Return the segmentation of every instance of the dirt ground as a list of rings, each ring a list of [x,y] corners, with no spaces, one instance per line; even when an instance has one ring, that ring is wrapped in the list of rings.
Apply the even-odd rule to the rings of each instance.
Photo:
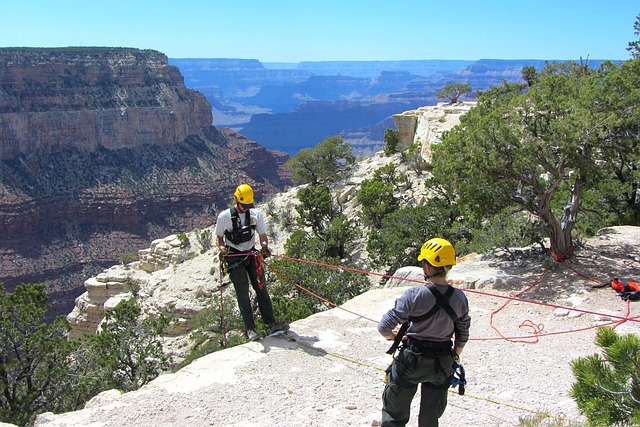
[[[439,425],[487,427],[519,425],[519,419],[548,413],[569,425],[582,419],[569,393],[574,380],[570,366],[571,360],[598,352],[593,342],[598,325],[613,324],[618,332],[640,334],[640,302],[625,302],[609,287],[597,289],[591,286],[618,277],[640,282],[640,228],[618,227],[605,230],[598,236],[586,242],[570,261],[555,263],[545,256],[528,254],[514,260],[500,258],[466,261],[458,276],[460,280],[467,278],[476,288],[467,290],[472,316],[471,339],[462,356],[468,383],[464,397],[451,388],[448,407]],[[376,426],[380,417],[383,370],[391,360],[385,352],[389,345],[376,331],[377,321],[402,292],[403,288],[373,289],[342,306],[293,323],[289,335],[267,338],[203,357],[175,374],[164,375],[136,392],[124,394],[106,392],[81,411],[61,415],[43,414],[35,425],[48,427],[67,426],[115,427],[132,426],[222,426],[229,427]],[[505,275],[490,286],[472,277],[484,277],[480,269]],[[410,425],[416,426],[418,399],[416,395]]]

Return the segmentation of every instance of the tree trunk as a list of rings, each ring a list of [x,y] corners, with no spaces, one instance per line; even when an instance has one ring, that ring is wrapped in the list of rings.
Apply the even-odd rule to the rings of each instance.
[[[571,228],[572,227],[564,228],[561,224],[549,210],[549,215],[547,218],[543,218],[546,226],[548,235],[550,239],[551,250],[553,256],[560,260],[564,259],[571,251],[572,247]]]
[[[559,262],[567,258],[573,250],[572,235],[572,229],[576,221],[585,186],[585,179],[579,176],[574,182],[569,200],[563,210],[561,221],[556,218],[551,209],[551,201],[555,192],[548,192],[539,204],[539,215],[544,222],[549,236],[552,254]]]

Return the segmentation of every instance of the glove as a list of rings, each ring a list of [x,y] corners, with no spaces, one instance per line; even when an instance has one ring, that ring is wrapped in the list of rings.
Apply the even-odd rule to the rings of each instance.
[[[262,247],[260,253],[261,251],[261,256],[266,259],[267,258],[271,256],[271,252],[268,247]]]
[[[221,262],[225,262],[228,254],[228,249],[225,247],[220,247],[220,250],[219,259]]]

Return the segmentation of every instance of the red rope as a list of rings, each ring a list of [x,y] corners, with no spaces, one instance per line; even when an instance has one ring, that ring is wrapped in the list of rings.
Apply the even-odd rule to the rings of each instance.
[[[505,336],[493,325],[493,316],[499,312],[512,301],[534,304],[554,308],[559,308],[581,313],[599,316],[606,316],[617,320],[604,324],[617,326],[628,321],[640,322],[640,316],[630,317],[630,306],[628,301],[626,316],[619,316],[555,304],[520,298],[519,296],[531,289],[549,272],[548,267],[534,283],[514,296],[501,295],[469,289],[464,289],[462,291],[497,298],[508,299],[504,305],[491,314],[491,327],[501,336],[497,338],[471,338],[471,340],[505,340],[514,342],[537,343],[540,336],[548,336],[583,331],[604,325],[596,325],[574,330],[544,333],[544,324],[537,324],[527,319],[518,326],[522,328],[528,327],[533,331],[532,335],[511,337]],[[347,267],[273,254],[275,257],[292,261],[325,267],[377,276],[422,284],[428,283],[421,280],[412,279]],[[292,284],[298,288],[332,306],[341,309],[357,316],[377,323],[378,321],[345,309],[307,289],[276,271],[269,263],[263,262],[275,275]]]
[[[571,247],[567,249],[564,253],[560,254],[555,253],[553,250],[550,250],[550,253],[553,258],[558,262],[562,262],[566,260],[566,257],[574,248],[573,244]]]
[[[263,267],[263,262],[264,264],[263,258],[259,252],[255,252],[254,255],[254,260],[256,268],[258,284],[258,286],[260,290],[264,289],[265,284],[263,280],[263,274],[264,272]]]
[[[221,318],[221,327],[223,338],[223,347],[226,348],[227,346],[226,321],[225,323],[224,308],[223,285],[223,263],[221,262],[219,266],[219,280],[220,296]]]
[[[521,323],[520,327],[526,326],[530,327],[533,331],[533,335],[530,336],[535,340],[533,341],[525,341],[504,336],[498,328],[494,326],[493,322],[494,316],[514,300],[509,300],[500,307],[492,312],[490,316],[490,326],[504,339],[511,342],[522,342],[526,343],[531,344],[537,343],[539,334],[544,330],[544,324],[535,325],[532,321],[528,320],[522,323]],[[536,285],[546,276],[549,271],[548,267],[531,285],[527,287],[523,290],[516,294],[516,298],[517,297],[530,290]]]
[[[482,295],[490,297],[522,302],[525,303],[541,305],[553,308],[562,308],[571,311],[579,312],[587,314],[600,315],[604,315],[621,320],[633,320],[626,317],[611,315],[588,310],[585,310],[573,307],[569,307],[551,303],[547,303],[534,300],[525,299],[506,295],[495,294],[471,289],[463,289],[464,292]],[[372,272],[341,266],[295,258],[278,255],[272,255],[276,257],[304,263],[349,271],[360,272],[364,274],[368,274],[397,280],[422,284],[426,284],[427,282],[420,280]]]

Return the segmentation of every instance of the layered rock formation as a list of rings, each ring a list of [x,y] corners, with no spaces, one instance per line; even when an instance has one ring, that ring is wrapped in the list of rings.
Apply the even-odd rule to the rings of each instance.
[[[73,306],[73,300],[84,291],[83,283],[86,278],[117,262],[120,256],[148,246],[151,241],[175,232],[210,225],[219,209],[225,208],[235,187],[241,180],[252,184],[259,196],[284,186],[280,168],[287,155],[267,151],[264,147],[230,131],[221,132],[211,126],[211,108],[204,96],[185,87],[178,68],[168,65],[167,57],[159,52],[114,48],[24,49],[0,49],[0,280],[10,289],[19,283],[46,282],[54,307],[53,313],[68,313]]]
[[[461,102],[456,104],[440,103],[433,107],[422,107],[415,110],[406,111],[400,114],[393,115],[393,119],[399,140],[398,149],[403,150],[408,149],[410,145],[415,144],[421,148],[422,157],[425,162],[430,163],[432,155],[432,145],[437,144],[441,141],[442,132],[449,130],[460,123],[460,117],[476,104],[473,102]]]
[[[66,49],[1,49],[0,55],[0,159],[11,159],[17,156],[49,153],[72,148],[93,152],[99,147],[110,149],[139,146],[143,144],[164,145],[172,144],[196,133],[200,127],[212,125],[211,109],[203,94],[186,88],[178,68],[168,65],[168,58],[159,52],[130,49],[98,48],[70,48]]]

